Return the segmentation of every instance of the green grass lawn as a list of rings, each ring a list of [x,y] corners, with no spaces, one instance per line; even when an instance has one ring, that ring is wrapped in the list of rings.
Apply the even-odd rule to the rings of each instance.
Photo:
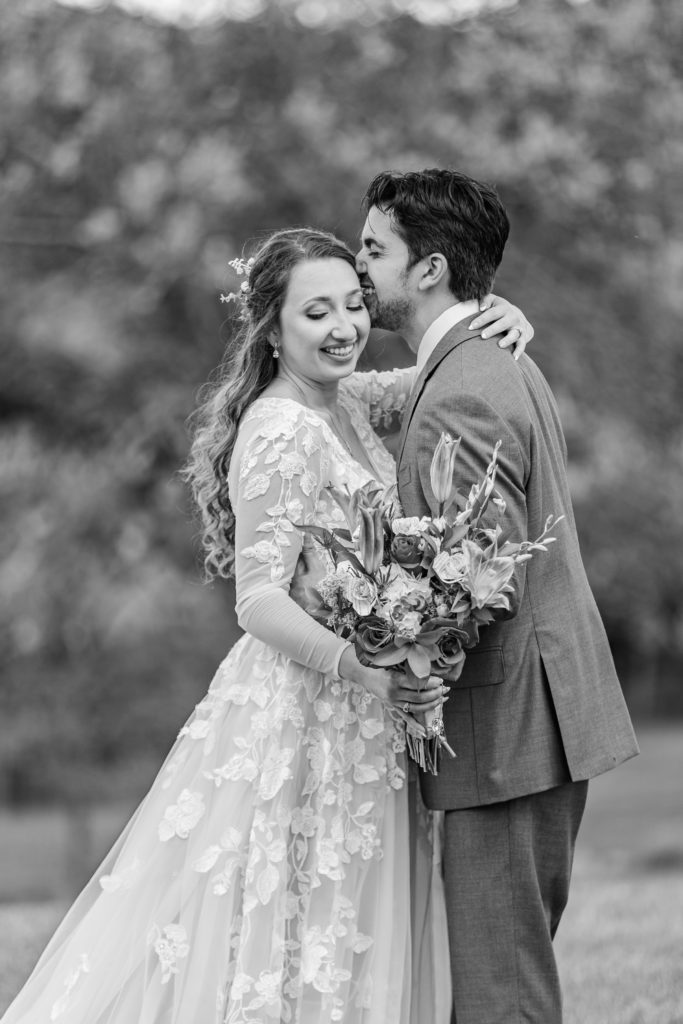
[[[681,1024],[683,1018],[683,874],[633,877],[629,879],[586,877],[579,864],[570,904],[556,941],[557,950],[563,981],[567,1024]]]
[[[589,802],[578,845],[571,897],[556,942],[565,993],[566,1024],[683,1024],[683,728],[651,727],[640,730],[642,756],[590,784]],[[52,899],[46,901],[9,903],[0,907],[0,1013],[17,990],[61,916],[66,903]],[[6,866],[9,847],[16,854],[20,839],[9,840],[6,828],[0,840],[0,856]],[[100,844],[114,835],[114,821],[102,819],[95,830]],[[34,845],[26,862],[34,866],[39,857]],[[34,834],[23,820],[23,836]]]
[[[564,986],[566,1015],[564,1024],[683,1024],[683,728],[674,726],[639,729],[641,756],[589,784],[589,802],[578,842],[570,901],[557,935],[556,945]]]

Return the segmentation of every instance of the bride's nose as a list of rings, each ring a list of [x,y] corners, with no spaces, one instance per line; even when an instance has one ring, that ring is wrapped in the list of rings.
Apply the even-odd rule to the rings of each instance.
[[[352,342],[356,340],[358,333],[355,325],[347,316],[340,316],[338,321],[332,329],[331,334],[336,340]]]

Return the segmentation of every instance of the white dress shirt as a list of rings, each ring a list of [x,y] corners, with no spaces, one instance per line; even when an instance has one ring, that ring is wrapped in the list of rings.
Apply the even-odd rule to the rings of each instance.
[[[442,339],[457,323],[466,318],[474,318],[479,312],[479,302],[475,300],[465,300],[449,307],[432,322],[423,336],[418,347],[416,362],[416,369],[418,376],[424,368],[431,354]]]

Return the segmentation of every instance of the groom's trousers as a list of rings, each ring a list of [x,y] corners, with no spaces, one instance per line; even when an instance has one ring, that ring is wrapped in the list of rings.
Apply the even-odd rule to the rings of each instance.
[[[575,842],[586,801],[588,782],[577,782],[492,805],[445,812],[444,867],[454,1001],[452,1024],[562,1024],[561,992],[552,941],[567,901]]]

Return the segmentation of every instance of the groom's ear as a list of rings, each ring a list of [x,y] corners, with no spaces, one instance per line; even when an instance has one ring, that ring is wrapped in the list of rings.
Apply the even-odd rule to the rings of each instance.
[[[433,253],[426,257],[420,262],[423,268],[423,271],[418,282],[418,290],[424,291],[428,291],[440,285],[448,284],[449,276],[449,271],[446,258],[440,253]]]

